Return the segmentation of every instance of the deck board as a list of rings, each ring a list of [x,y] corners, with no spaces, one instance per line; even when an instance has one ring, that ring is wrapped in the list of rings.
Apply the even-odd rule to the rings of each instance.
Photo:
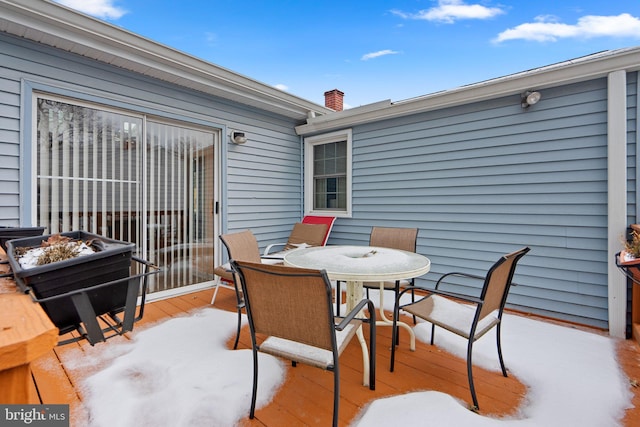
[[[407,334],[402,334],[400,346],[396,353],[396,372],[389,372],[391,328],[379,326],[377,334],[377,365],[376,390],[372,391],[362,385],[362,359],[360,348],[355,339],[347,348],[341,358],[341,376],[340,425],[351,424],[366,405],[376,399],[418,390],[437,390],[471,404],[466,375],[466,361],[436,347],[417,341],[415,353],[408,350]],[[243,419],[239,425],[254,427],[271,427],[286,425],[327,425],[331,424],[333,379],[331,373],[299,364],[295,368],[288,365],[286,371],[286,380],[269,405],[257,410],[255,420]],[[32,371],[39,398],[42,403],[70,403],[73,426],[82,426],[89,417],[82,404],[82,395],[78,388],[79,378],[70,377],[64,365],[78,360],[78,351],[87,356],[112,342],[129,339],[125,335],[91,347],[85,341],[58,347],[34,363]],[[526,397],[526,387],[513,376],[505,378],[498,373],[474,367],[474,377],[482,414],[498,417],[515,415]],[[181,316],[193,309],[210,306],[212,289],[146,304],[144,319],[135,326],[149,325],[167,318]],[[640,382],[640,346],[632,340],[621,340],[618,346],[619,363],[631,380]],[[216,308],[235,311],[235,295],[229,289],[220,289],[215,304]],[[623,426],[640,425],[640,410],[634,407],[626,412]],[[251,346],[248,328],[244,325],[238,347],[247,349]],[[632,388],[635,406],[640,408],[640,389]],[[232,336],[227,343],[230,349],[234,343]]]

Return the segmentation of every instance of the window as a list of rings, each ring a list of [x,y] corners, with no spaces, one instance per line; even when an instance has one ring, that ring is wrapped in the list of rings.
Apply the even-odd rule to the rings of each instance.
[[[306,138],[305,143],[305,212],[315,214],[325,213],[343,217],[351,215],[351,129],[328,134]]]

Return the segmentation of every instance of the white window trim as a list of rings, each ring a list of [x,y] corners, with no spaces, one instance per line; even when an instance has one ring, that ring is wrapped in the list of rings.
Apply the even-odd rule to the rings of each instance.
[[[330,215],[338,217],[352,217],[352,129],[346,129],[338,131],[306,138],[304,140],[305,166],[304,171],[304,186],[305,194],[304,198],[305,208],[305,214],[314,215]],[[318,145],[343,141],[347,141],[347,159],[346,176],[347,182],[346,191],[347,205],[346,210],[313,210],[313,204],[314,195],[313,184],[313,149],[315,145]]]

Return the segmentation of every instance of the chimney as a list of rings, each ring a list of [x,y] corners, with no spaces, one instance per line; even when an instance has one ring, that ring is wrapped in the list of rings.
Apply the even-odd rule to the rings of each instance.
[[[337,89],[333,89],[324,93],[325,99],[325,106],[332,109],[336,111],[343,111],[343,101],[344,93]]]

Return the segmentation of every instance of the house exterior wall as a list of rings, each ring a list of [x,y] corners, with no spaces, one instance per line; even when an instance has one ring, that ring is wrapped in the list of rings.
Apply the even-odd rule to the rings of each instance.
[[[262,246],[284,240],[302,213],[303,168],[300,135],[310,136],[332,127],[334,131],[351,127],[353,138],[353,217],[337,220],[329,244],[366,244],[372,225],[419,227],[418,251],[432,258],[432,273],[419,280],[424,283],[432,282],[439,274],[462,268],[482,274],[502,254],[528,244],[534,250],[522,260],[510,299],[513,308],[606,328],[615,309],[608,310],[618,293],[612,293],[611,249],[612,243],[611,210],[607,152],[613,139],[607,129],[612,117],[606,103],[612,99],[606,73],[617,74],[640,68],[636,50],[616,52],[583,62],[551,66],[546,69],[428,96],[418,102],[380,103],[326,117],[324,110],[232,73],[110,27],[88,32],[95,24],[78,15],[44,22],[47,14],[29,15],[11,8],[16,24],[0,16],[0,28],[39,41],[43,44],[0,32],[0,225],[30,225],[33,191],[30,183],[35,174],[27,156],[32,138],[32,92],[38,91],[221,130],[222,139],[218,152],[221,233],[251,228]],[[628,223],[638,222],[639,202],[636,189],[640,172],[636,166],[639,148],[637,131],[639,82],[635,71],[626,74],[627,195],[626,200]],[[524,86],[541,90],[543,101],[523,111],[518,94]],[[245,145],[232,145],[227,138],[231,129],[245,132],[249,140]],[[472,291],[473,284],[461,282],[453,290]],[[77,43],[68,33],[79,27]],[[54,7],[46,1],[39,7]]]
[[[353,218],[336,221],[330,244],[362,244],[367,242],[372,225],[419,227],[418,251],[432,259],[432,271],[419,281],[428,284],[445,272],[463,269],[482,274],[501,255],[528,244],[533,249],[521,262],[509,300],[512,308],[606,328],[608,320],[607,303],[607,78],[543,89],[541,102],[524,110],[517,95],[353,127]],[[472,292],[471,283],[461,283],[452,290]],[[629,87],[635,87],[634,73],[629,79]]]
[[[221,233],[251,228],[265,246],[268,239],[287,235],[292,223],[300,219],[302,210],[301,163],[300,137],[295,134],[294,128],[298,123],[292,119],[184,88],[22,39],[0,33],[0,225],[30,225],[30,205],[35,197],[29,185],[25,185],[28,176],[36,176],[25,156],[32,139],[31,100],[32,92],[39,91],[122,109],[139,112],[169,120],[177,120],[221,130],[222,138],[220,150],[219,199],[221,210]],[[228,133],[231,129],[244,131],[250,141],[241,146],[229,143]]]

